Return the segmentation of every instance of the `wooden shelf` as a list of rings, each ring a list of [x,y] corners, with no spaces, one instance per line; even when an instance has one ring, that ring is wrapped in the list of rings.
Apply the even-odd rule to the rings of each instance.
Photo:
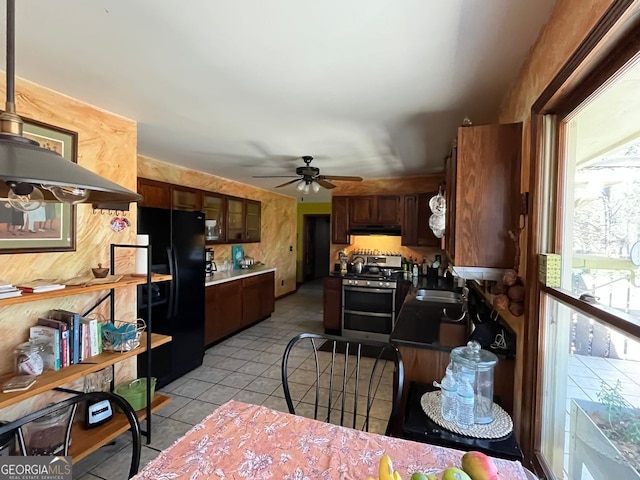
[[[510,329],[515,333],[518,339],[523,334],[524,322],[524,316],[515,317],[510,311],[506,310],[496,310],[499,315]],[[481,287],[474,285],[477,291],[482,295],[489,306],[492,307],[494,295],[484,291]]]
[[[71,436],[72,443],[69,449],[69,454],[72,458],[72,462],[76,463],[116,438],[131,428],[125,415],[114,411],[114,417],[108,422],[101,426],[90,429],[85,429],[83,422],[77,422],[73,424]],[[154,412],[171,402],[169,397],[156,393],[151,404],[151,411]],[[146,418],[146,408],[136,412],[140,422]]]
[[[20,296],[3,299],[0,299],[0,307],[37,301],[76,295],[105,290],[114,289],[135,285],[145,284],[147,281],[146,276],[142,277],[129,275],[125,275],[120,281],[112,283],[107,283],[85,286],[68,286],[62,289],[47,292],[35,293],[24,293]],[[152,283],[168,281],[172,279],[171,275],[152,274]]]
[[[146,351],[147,333],[143,333],[141,339],[141,346],[131,351],[121,353],[109,352],[104,352],[78,364],[68,366],[57,371],[46,370],[42,375],[38,376],[35,384],[27,390],[18,392],[4,393],[0,393],[0,409],[10,406],[33,396],[37,394],[45,392],[82,377],[129,358],[134,357]],[[151,337],[151,348],[155,348],[171,341],[172,337],[153,333]],[[0,382],[3,382],[15,375],[11,373],[1,377]]]

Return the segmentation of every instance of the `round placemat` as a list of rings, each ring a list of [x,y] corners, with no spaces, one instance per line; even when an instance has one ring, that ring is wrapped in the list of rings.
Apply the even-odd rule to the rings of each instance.
[[[421,406],[426,415],[437,424],[445,429],[458,434],[470,437],[488,439],[494,439],[504,437],[513,431],[513,423],[511,417],[500,406],[495,403],[493,405],[493,411],[494,421],[488,424],[475,424],[471,427],[466,429],[462,429],[454,422],[446,420],[442,417],[441,412],[440,391],[426,392],[421,398]]]

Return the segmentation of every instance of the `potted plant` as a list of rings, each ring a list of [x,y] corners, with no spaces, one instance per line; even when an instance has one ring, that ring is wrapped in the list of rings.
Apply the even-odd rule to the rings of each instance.
[[[634,408],[622,397],[622,387],[619,379],[613,387],[603,382],[597,396],[599,402],[576,399],[572,399],[571,408],[571,441],[570,445],[569,478],[581,478],[582,465],[584,464],[595,480],[601,479],[624,478],[625,480],[640,479],[640,410]]]

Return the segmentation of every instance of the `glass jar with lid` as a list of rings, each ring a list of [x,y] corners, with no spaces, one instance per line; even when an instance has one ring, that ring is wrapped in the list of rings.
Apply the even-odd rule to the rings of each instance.
[[[44,363],[41,354],[43,350],[42,345],[37,343],[28,341],[17,345],[14,351],[15,363],[15,373],[18,375],[39,375],[43,373]]]
[[[475,341],[469,341],[466,346],[454,348],[451,352],[451,362],[453,366],[454,377],[457,379],[464,375],[472,375],[474,379],[474,394],[475,398],[474,407],[474,422],[478,424],[487,424],[493,422],[493,399],[494,377],[494,368],[499,358],[491,352],[482,349],[479,343]]]
[[[67,426],[70,420],[70,416],[72,411],[72,407],[64,407],[24,425],[25,444],[28,456],[52,456],[64,454],[64,448],[67,432]]]

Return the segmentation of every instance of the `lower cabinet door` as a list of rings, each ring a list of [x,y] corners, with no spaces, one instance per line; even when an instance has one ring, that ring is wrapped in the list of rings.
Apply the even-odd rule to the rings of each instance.
[[[237,280],[207,287],[205,290],[205,346],[236,331],[242,327],[243,306],[242,297],[242,284],[241,280]]]

